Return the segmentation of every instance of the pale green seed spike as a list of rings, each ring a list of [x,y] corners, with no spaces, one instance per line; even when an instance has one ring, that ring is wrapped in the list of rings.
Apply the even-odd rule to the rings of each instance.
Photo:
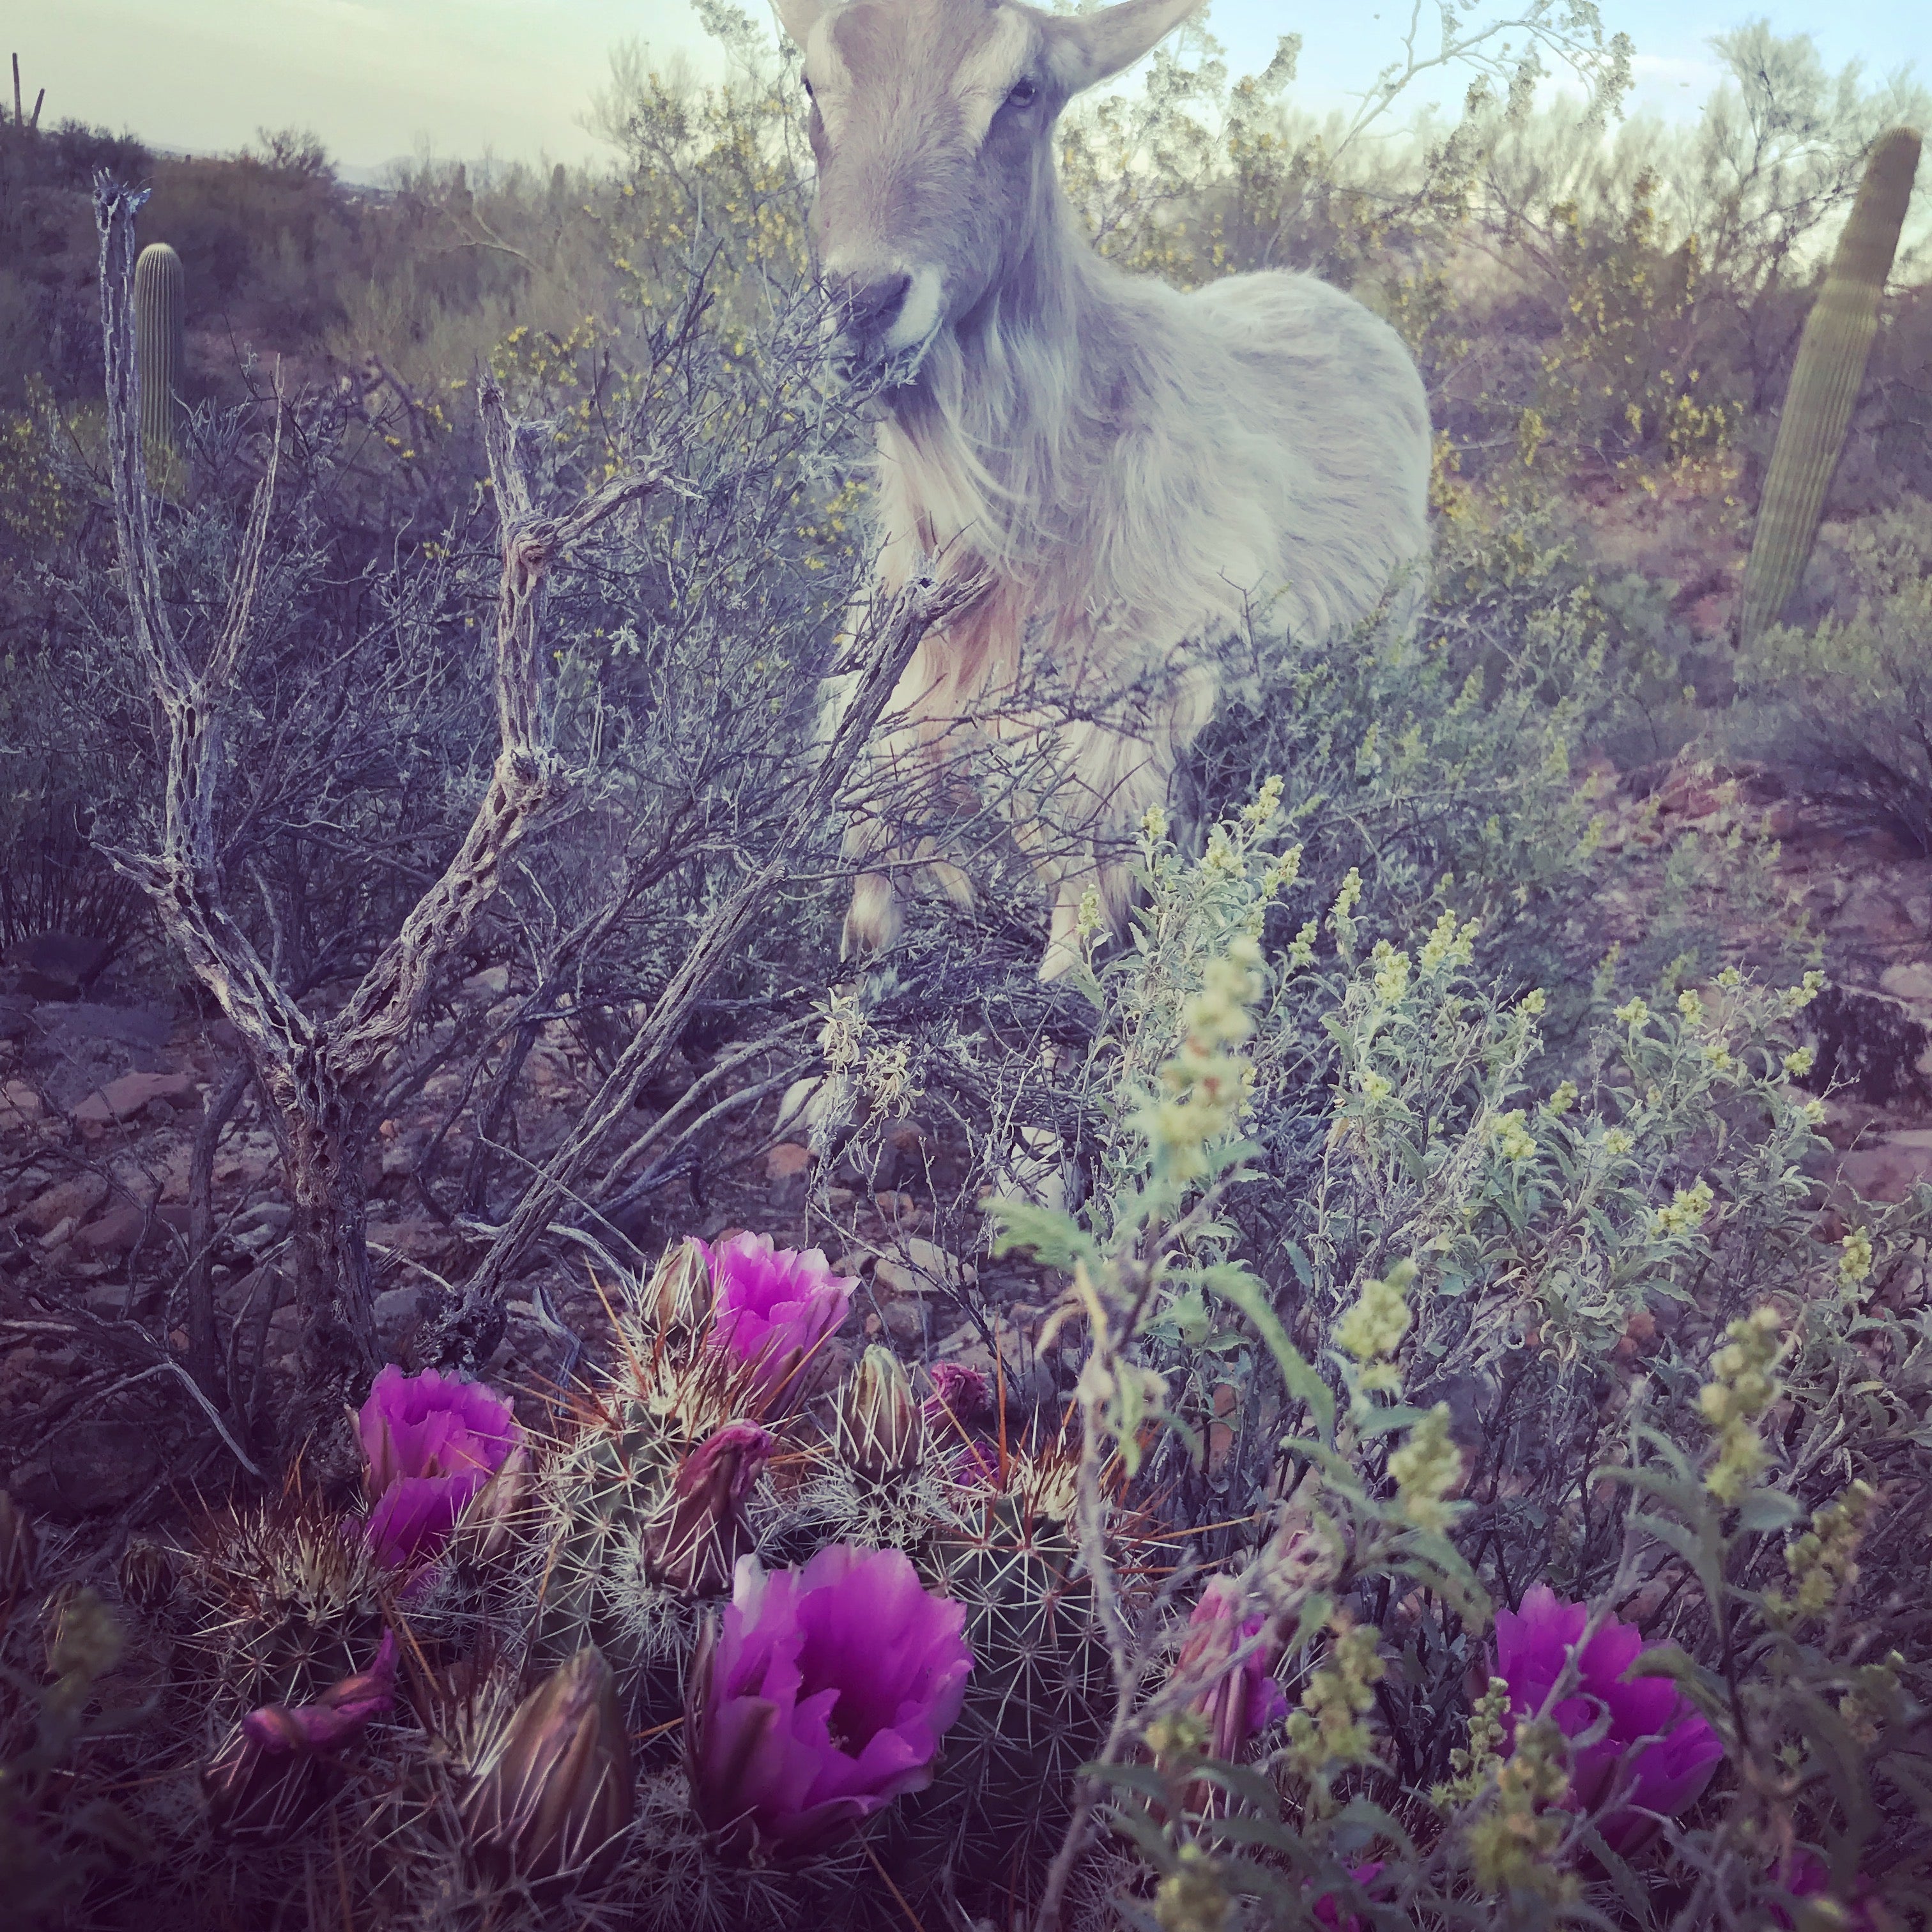
[[[1922,143],[1917,133],[1903,128],[1883,136],[1872,148],[1855,205],[1822,290],[1805,325],[1762,496],[1750,556],[1744,574],[1740,616],[1740,640],[1747,646],[1779,616],[1798,582],[1816,537],[1828,488],[1838,464],[1877,326],[1878,304],[1894,259],[1916,175]]]
[[[178,460],[176,430],[180,397],[185,374],[184,274],[179,257],[169,244],[156,242],[143,249],[136,262],[134,282],[135,331],[144,451],[151,473],[163,488]]]

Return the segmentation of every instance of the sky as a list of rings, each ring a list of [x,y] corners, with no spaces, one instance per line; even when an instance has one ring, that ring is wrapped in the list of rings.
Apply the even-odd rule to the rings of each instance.
[[[602,152],[582,122],[614,45],[627,39],[706,58],[706,45],[686,0],[40,0],[8,8],[0,51],[18,50],[27,104],[45,87],[44,124],[70,117],[131,132],[158,148],[206,152],[232,152],[265,127],[311,128],[350,172],[366,173],[397,158],[429,152],[448,159],[582,160]],[[1810,32],[1833,70],[1856,58],[1876,74],[1909,63],[1932,85],[1932,3],[1910,0],[1599,0],[1606,29],[1628,32],[1638,49],[1634,106],[1678,118],[1694,113],[1718,79],[1709,38],[1759,15],[1781,33]],[[1304,42],[1294,98],[1318,112],[1341,104],[1394,56],[1408,0],[1304,8],[1275,0],[1214,0],[1208,20],[1238,72],[1260,66],[1283,32],[1300,32]]]

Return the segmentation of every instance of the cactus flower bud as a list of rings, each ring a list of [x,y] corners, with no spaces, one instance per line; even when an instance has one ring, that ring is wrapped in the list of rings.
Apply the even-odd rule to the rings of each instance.
[[[334,1768],[330,1757],[359,1734],[370,1718],[391,1708],[397,1654],[394,1635],[386,1631],[370,1670],[340,1681],[308,1706],[268,1706],[250,1712],[235,1729],[202,1774],[212,1829],[219,1837],[260,1844],[274,1843],[302,1827],[326,1800]]]
[[[1238,1666],[1209,1677],[1190,1707],[1207,1718],[1210,1730],[1207,1754],[1221,1761],[1237,1762],[1250,1738],[1286,1714],[1287,1700],[1279,1683],[1269,1672],[1267,1646],[1252,1650]],[[1210,1579],[1193,1612],[1174,1672],[1178,1677],[1200,1678],[1232,1658],[1238,1649],[1261,1632],[1265,1619],[1258,1615],[1239,1619],[1242,1592],[1232,1578],[1219,1574]]]
[[[596,1646],[586,1646],[520,1703],[463,1801],[462,1814],[478,1863],[505,1879],[513,1875],[535,1887],[569,1876],[594,1882],[614,1863],[634,1812],[634,1797],[627,1732],[612,1673]]]
[[[460,1517],[452,1546],[464,1558],[478,1564],[491,1563],[507,1551],[534,1486],[533,1469],[527,1444],[520,1439],[503,1463],[476,1496]]]
[[[686,1456],[673,1476],[668,1492],[641,1533],[645,1571],[654,1585],[698,1595],[716,1595],[730,1588],[738,1558],[751,1550],[754,1540],[742,1507],[774,1448],[772,1436],[753,1424],[739,1422],[722,1427]]]
[[[839,1445],[844,1460],[862,1474],[878,1483],[903,1474],[916,1465],[922,1432],[920,1408],[904,1370],[891,1350],[874,1344],[867,1348],[842,1390],[838,1413]]]
[[[992,1391],[985,1373],[949,1359],[932,1364],[928,1372],[932,1391],[923,1406],[927,1421],[935,1428],[962,1432],[988,1418],[992,1408]]]
[[[136,1538],[128,1542],[118,1565],[118,1581],[122,1601],[149,1616],[160,1616],[172,1602],[178,1585],[175,1566],[169,1551],[151,1540]]]
[[[704,1244],[694,1238],[688,1238],[666,1251],[640,1298],[643,1312],[661,1334],[682,1331],[694,1336],[705,1334],[710,1320],[712,1299],[710,1264]]]
[[[31,1580],[38,1553],[38,1538],[32,1521],[4,1490],[0,1490],[0,1605],[11,1601],[23,1591]]]

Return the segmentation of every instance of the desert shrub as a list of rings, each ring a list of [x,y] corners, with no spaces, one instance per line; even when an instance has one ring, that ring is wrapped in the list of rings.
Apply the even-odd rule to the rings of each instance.
[[[1815,557],[1804,596],[1821,614],[1811,623],[1776,627],[1754,644],[1738,662],[1739,706],[1730,726],[1738,742],[1784,762],[1813,794],[1881,814],[1923,850],[1932,850],[1932,681],[1928,673],[1927,639],[1932,633],[1932,507],[1910,499],[1888,513],[1858,521],[1831,534]]]
[[[1210,1562],[1234,1557],[1251,1636],[1274,1630],[1302,1705],[1251,1766],[1216,1762],[1208,1730],[1130,1614],[1115,1625],[1120,1712],[1106,1749],[1122,1826],[1164,1875],[1151,1911],[1126,1904],[1129,1923],[1299,1926],[1325,1922],[1342,1898],[1368,1923],[1556,1923],[1593,1914],[1628,1926],[1750,1922],[1799,1885],[1799,1842],[1832,1897],[1916,1898],[1930,1846],[1919,1811],[1924,1616],[1896,1586],[1924,1560],[1910,1466],[1924,1385],[1914,1325],[1928,1202],[1872,1214],[1838,1241],[1820,1234],[1805,1173],[1822,1109],[1793,1083],[1805,1066],[1792,1024],[1819,982],[1776,991],[1727,970],[1660,1012],[1630,999],[1574,1054],[1567,1078],[1531,1076],[1544,995],[1503,1000],[1471,971],[1477,928],[1446,911],[1426,935],[1364,950],[1346,902],[1328,908],[1272,971],[1260,944],[1272,904],[1300,888],[1271,786],[1189,867],[1148,828],[1147,909],[1136,949],[1089,984],[1102,1009],[1094,1086],[1106,1096],[1096,1198],[1082,1220],[1019,1204],[996,1207],[1004,1239],[1076,1273],[1053,1323],[1090,1351],[1078,1385],[1087,1510],[1097,1510],[1112,1454],[1194,1499]],[[1486,1626],[1536,1583],[1637,1621],[1724,1749],[1709,1797],[1658,1839],[1546,1808],[1570,1781],[1564,1736],[1502,1724]],[[1844,1391],[1876,1368],[1874,1403],[1852,1422]],[[1880,1508],[1895,1543],[1852,1555]],[[1310,1036],[1324,1042],[1327,1076],[1311,1078]]]

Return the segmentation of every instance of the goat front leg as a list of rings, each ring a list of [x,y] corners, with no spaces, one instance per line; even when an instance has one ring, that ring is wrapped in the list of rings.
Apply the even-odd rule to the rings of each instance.
[[[965,802],[958,796],[959,776],[946,765],[945,722],[928,719],[910,722],[891,733],[868,759],[867,796],[847,826],[844,853],[856,870],[853,893],[842,934],[842,960],[888,949],[896,944],[904,926],[901,874],[914,869],[929,873],[956,902],[970,908],[975,898],[970,883],[958,866],[942,856],[939,828],[957,815],[948,808]]]
[[[1088,895],[1096,895],[1103,928],[1118,938],[1126,930],[1138,833],[1150,807],[1172,805],[1175,776],[1183,753],[1213,716],[1216,681],[1210,664],[1184,650],[1152,688],[1128,692],[1105,715],[1061,719],[1053,730],[1054,778],[1038,824],[1021,832],[1052,898],[1048,939],[1039,973],[1042,982],[1058,979],[1081,957],[1080,921]]]

